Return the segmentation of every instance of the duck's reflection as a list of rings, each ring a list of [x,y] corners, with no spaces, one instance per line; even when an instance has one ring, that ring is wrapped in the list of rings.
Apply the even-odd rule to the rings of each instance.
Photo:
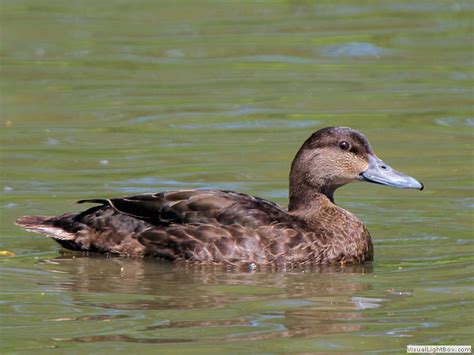
[[[95,257],[64,256],[56,259],[44,261],[42,267],[58,274],[57,283],[52,286],[58,291],[66,291],[73,296],[72,303],[94,307],[98,313],[69,320],[96,320],[105,317],[127,317],[135,311],[152,313],[155,318],[157,313],[166,312],[150,324],[134,320],[136,327],[141,329],[139,339],[129,334],[117,335],[121,340],[153,343],[170,342],[170,334],[184,328],[193,334],[193,329],[200,331],[195,333],[200,335],[205,327],[212,339],[213,329],[229,328],[230,335],[233,328],[239,329],[237,338],[249,340],[284,337],[313,336],[330,333],[351,332],[362,329],[361,323],[357,320],[366,316],[363,309],[377,307],[381,300],[357,297],[369,289],[369,284],[364,281],[364,274],[372,272],[372,265],[359,265],[340,267],[301,268],[290,270],[263,269],[245,272],[220,266],[181,265],[154,260]],[[106,335],[95,334],[90,336],[81,336],[73,340],[90,342],[118,340]],[[192,309],[204,315],[198,319],[173,319],[173,312],[185,313]],[[183,342],[209,340],[209,337],[191,337],[172,337],[172,342]],[[236,341],[236,335],[219,337],[218,341]],[[206,317],[206,311],[213,316]]]

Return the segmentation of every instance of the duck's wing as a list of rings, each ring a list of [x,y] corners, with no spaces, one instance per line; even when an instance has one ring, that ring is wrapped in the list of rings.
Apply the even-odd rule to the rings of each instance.
[[[77,201],[81,203],[97,203],[111,207],[118,212],[147,222],[156,226],[161,226],[173,224],[188,224],[199,223],[221,225],[239,224],[248,227],[255,228],[269,224],[291,222],[292,220],[285,209],[274,203],[257,197],[225,190],[177,190],[150,194],[144,194],[120,198],[102,199],[92,199]]]
[[[100,204],[80,213],[69,213],[55,217],[26,216],[17,220],[17,224],[28,230],[49,235],[67,249],[98,252],[132,256],[150,256],[174,260],[190,260],[206,262],[249,261],[262,263],[298,257],[305,246],[311,248],[311,241],[298,223],[281,207],[271,202],[244,194],[220,190],[181,190],[175,191],[131,196],[122,198],[82,200],[81,203],[89,202]]]

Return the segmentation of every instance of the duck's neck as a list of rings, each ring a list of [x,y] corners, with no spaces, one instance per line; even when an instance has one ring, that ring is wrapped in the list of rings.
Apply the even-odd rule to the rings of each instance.
[[[318,186],[309,185],[306,181],[291,181],[293,180],[290,175],[289,202],[288,211],[305,210],[313,209],[318,200],[321,195],[325,195],[333,204],[334,202],[334,192],[338,186],[329,186],[322,184]]]
[[[325,155],[318,150],[307,151],[304,144],[296,155],[291,165],[289,180],[289,211],[306,211],[314,209],[318,202],[318,198],[323,195],[329,199],[334,204],[334,192],[340,185],[335,184],[336,178],[329,173],[332,169],[328,169],[326,158],[322,157]]]

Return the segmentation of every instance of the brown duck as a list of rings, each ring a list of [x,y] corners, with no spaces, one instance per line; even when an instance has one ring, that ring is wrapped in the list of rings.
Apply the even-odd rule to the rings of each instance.
[[[82,200],[78,203],[94,203],[98,205],[80,213],[68,213],[57,217],[25,216],[18,219],[16,224],[30,231],[47,234],[65,248],[73,250],[114,254],[124,256],[147,256],[177,261],[181,260],[208,263],[254,263],[258,264],[305,263],[317,264],[330,263],[359,263],[373,260],[373,249],[370,235],[362,222],[353,214],[334,204],[333,194],[337,188],[354,181],[366,181],[400,188],[423,189],[423,185],[415,179],[394,170],[375,155],[366,138],[358,131],[345,127],[328,127],[313,133],[302,145],[291,165],[288,209],[261,198],[226,190],[182,190],[145,194],[120,198]]]

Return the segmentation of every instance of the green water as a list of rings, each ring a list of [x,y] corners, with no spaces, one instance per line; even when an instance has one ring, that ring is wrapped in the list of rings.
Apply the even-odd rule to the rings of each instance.
[[[473,4],[468,1],[431,0],[427,1],[143,1],[127,2],[2,0],[0,9],[1,49],[1,198],[0,249],[14,252],[17,256],[0,258],[0,353],[95,352],[259,353],[336,351],[404,353],[407,344],[471,344],[473,339],[473,143]],[[361,217],[373,235],[376,261],[368,266],[285,271],[267,270],[247,271],[186,267],[158,261],[63,255],[54,241],[19,230],[12,221],[24,214],[50,215],[79,210],[73,201],[88,197],[103,197],[190,187],[214,187],[232,189],[286,203],[288,166],[299,145],[315,130],[328,125],[347,125],[364,132],[381,158],[398,169],[423,181],[426,187],[423,192],[398,190],[371,184],[352,184],[336,192],[336,202]]]

